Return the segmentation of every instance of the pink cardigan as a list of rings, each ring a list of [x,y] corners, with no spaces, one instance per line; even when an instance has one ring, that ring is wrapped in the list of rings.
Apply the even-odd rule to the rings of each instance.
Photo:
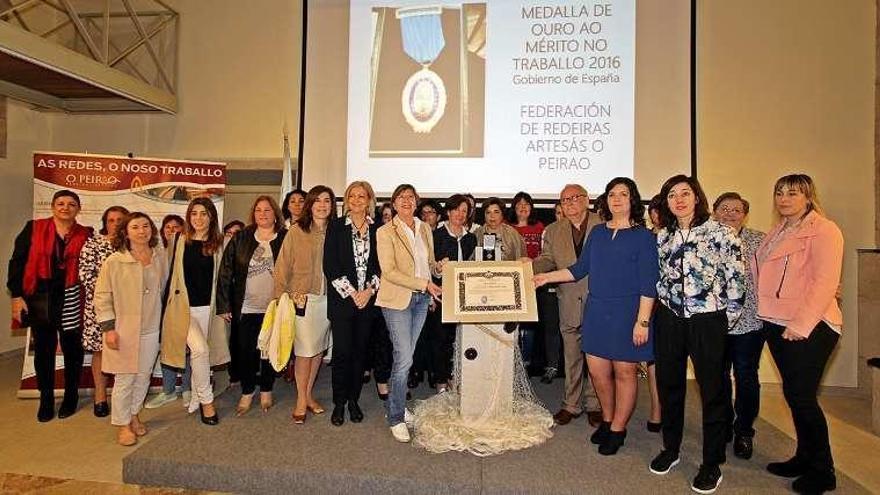
[[[784,223],[780,222],[767,235],[750,263],[756,285],[759,318],[786,321],[788,329],[807,338],[816,325],[822,320],[837,326],[842,326],[842,315],[836,297],[841,275],[844,243],[842,233],[834,222],[813,211],[805,216],[801,224],[795,231],[785,234],[766,256],[759,257],[769,243],[783,227]]]

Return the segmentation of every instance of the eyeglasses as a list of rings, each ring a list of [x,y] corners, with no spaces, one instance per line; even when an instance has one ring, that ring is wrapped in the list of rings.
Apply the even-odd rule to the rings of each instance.
[[[560,201],[561,204],[566,204],[573,203],[587,196],[584,194],[578,194],[570,196],[561,198]]]
[[[723,213],[728,213],[743,214],[744,212],[743,208],[731,207],[723,206],[718,209]]]

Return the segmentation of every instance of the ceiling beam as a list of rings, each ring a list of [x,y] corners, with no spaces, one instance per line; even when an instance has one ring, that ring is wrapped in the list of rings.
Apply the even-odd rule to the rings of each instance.
[[[62,4],[67,10],[68,15],[75,26],[77,31],[83,39],[92,55],[97,60],[102,60],[105,64],[109,61],[102,59],[102,54],[89,33],[73,4],[68,0],[60,0]]]
[[[11,55],[79,80],[161,111],[173,114],[177,112],[177,99],[175,95],[165,90],[153,86],[119,70],[105,65],[82,54],[58,45],[35,34],[28,32],[4,22],[0,22],[0,50]]]
[[[8,97],[34,105],[41,108],[60,111],[66,111],[65,100],[36,90],[5,81],[0,80],[0,95],[4,95]]]
[[[174,92],[174,87],[154,47],[150,38],[137,14],[131,6],[130,0],[122,0],[124,6],[126,10],[130,15],[133,22],[140,36],[144,41],[148,51],[155,64],[160,75],[168,90]]]

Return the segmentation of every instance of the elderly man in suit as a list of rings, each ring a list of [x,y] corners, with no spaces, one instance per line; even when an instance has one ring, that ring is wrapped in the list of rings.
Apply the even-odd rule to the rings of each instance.
[[[560,284],[557,290],[559,302],[560,324],[565,363],[565,393],[560,410],[554,416],[555,423],[563,426],[581,415],[584,409],[582,402],[585,396],[587,414],[590,425],[597,426],[602,420],[600,407],[591,382],[585,378],[586,366],[581,344],[581,325],[587,290],[587,277],[579,281]],[[532,262],[536,274],[569,267],[575,263],[591,229],[601,221],[597,215],[590,215],[588,191],[578,184],[569,184],[564,187],[560,194],[560,202],[565,216],[547,227],[544,233],[542,254]]]

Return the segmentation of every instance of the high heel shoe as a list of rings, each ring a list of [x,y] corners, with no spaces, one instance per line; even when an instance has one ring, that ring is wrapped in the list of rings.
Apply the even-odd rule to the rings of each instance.
[[[605,443],[610,433],[610,427],[611,423],[603,421],[590,437],[590,442],[597,445],[601,445]]]
[[[106,401],[102,401],[94,403],[93,410],[94,416],[99,417],[107,417],[110,413],[110,408],[108,402]]]
[[[137,437],[145,436],[149,432],[145,425],[141,421],[135,415],[129,425],[129,428],[134,432]]]
[[[219,424],[219,418],[215,408],[215,414],[209,417],[205,416],[204,409],[204,405],[199,403],[199,408],[201,419],[202,424],[213,426]]]
[[[274,404],[273,397],[271,392],[260,392],[260,404],[262,412],[266,413],[271,409]]]
[[[297,414],[295,410],[292,414],[292,419],[294,424],[301,425],[305,423],[306,417],[306,411],[301,414]]]
[[[608,456],[615,455],[623,444],[626,436],[626,430],[618,432],[609,430],[608,435],[605,440],[598,448],[598,454]]]
[[[325,410],[320,404],[316,403],[313,405],[307,405],[306,407],[307,411],[308,411],[315,415],[319,415],[325,413]]]
[[[662,423],[660,422],[653,422],[649,420],[648,422],[647,420],[647,429],[649,432],[656,433],[660,432],[662,428]]]
[[[119,445],[126,446],[134,446],[137,442],[137,437],[136,433],[131,430],[128,426],[124,426],[118,428],[117,442]]]
[[[376,390],[378,398],[382,401],[387,401],[389,394],[388,392],[383,392],[385,393],[380,392],[379,385],[377,381]],[[383,384],[385,385],[387,390],[387,384]]]
[[[250,394],[242,394],[238,403],[236,407],[236,411],[235,413],[236,417],[241,417],[245,415],[251,408],[254,394],[252,393]]]

